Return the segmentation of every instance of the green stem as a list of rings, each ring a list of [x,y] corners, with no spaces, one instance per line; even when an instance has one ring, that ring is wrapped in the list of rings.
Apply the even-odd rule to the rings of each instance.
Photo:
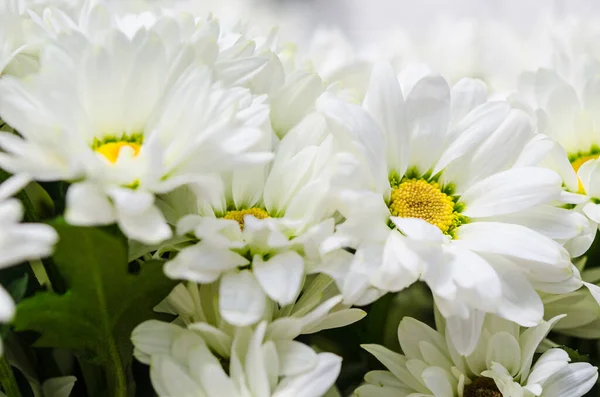
[[[112,396],[117,397],[128,397],[128,389],[127,378],[122,363],[120,355],[114,340],[111,339],[107,347],[109,356],[113,365],[112,368],[105,368],[108,370],[109,384],[113,391]]]
[[[10,365],[3,356],[0,360],[0,382],[4,390],[8,397],[20,397],[22,396],[12,369]]]

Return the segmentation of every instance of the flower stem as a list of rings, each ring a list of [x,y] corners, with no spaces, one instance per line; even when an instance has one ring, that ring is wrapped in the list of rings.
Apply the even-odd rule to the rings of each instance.
[[[20,397],[22,396],[12,369],[10,365],[3,356],[0,360],[0,382],[7,396],[12,397]]]

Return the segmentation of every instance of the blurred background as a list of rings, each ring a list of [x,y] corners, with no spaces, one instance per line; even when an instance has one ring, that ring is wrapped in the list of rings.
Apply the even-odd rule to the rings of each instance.
[[[415,36],[427,34],[427,30],[432,28],[434,21],[446,18],[472,20],[482,24],[501,22],[523,35],[530,34],[537,24],[546,20],[550,17],[585,16],[589,18],[600,16],[600,2],[596,0],[514,0],[491,1],[469,0],[275,0],[177,0],[196,10],[221,8],[238,9],[240,15],[259,14],[253,12],[247,13],[249,8],[271,16],[280,21],[282,15],[291,26],[281,25],[282,30],[297,39],[309,39],[311,31],[323,26],[341,29],[352,41],[361,44],[378,38],[387,31],[401,29]],[[298,25],[307,29],[297,30]],[[264,19],[269,18],[263,14]]]

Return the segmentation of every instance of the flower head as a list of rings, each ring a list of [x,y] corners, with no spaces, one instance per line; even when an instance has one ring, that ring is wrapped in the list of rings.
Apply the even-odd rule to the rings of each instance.
[[[70,45],[69,37],[63,36],[43,50],[40,71],[24,81],[7,75],[0,82],[0,114],[22,137],[4,132],[0,138],[2,167],[15,172],[26,172],[39,181],[64,180],[72,183],[67,194],[66,221],[81,225],[96,225],[117,222],[128,237],[149,244],[157,243],[171,236],[171,231],[154,202],[154,194],[167,192],[183,184],[202,181],[206,174],[232,168],[240,164],[265,161],[269,157],[255,153],[246,158],[246,153],[261,138],[268,111],[261,98],[240,87],[224,88],[208,66],[195,64],[191,49],[180,44],[180,56],[170,56],[169,44],[153,30],[141,30],[131,39],[118,30],[112,30],[100,40],[91,41],[82,36],[80,45]]]
[[[534,326],[543,319],[543,306],[536,290],[558,293],[570,292],[583,285],[577,270],[571,263],[569,253],[562,245],[564,241],[579,235],[586,220],[566,209],[553,207],[553,203],[561,195],[561,177],[550,170],[534,166],[536,159],[530,159],[526,149],[534,137],[532,124],[526,113],[511,108],[507,102],[486,100],[485,86],[477,80],[462,80],[451,88],[441,76],[425,75],[408,88],[406,100],[391,66],[380,65],[374,69],[370,85],[362,107],[345,103],[324,95],[316,106],[325,113],[334,133],[344,149],[353,153],[360,163],[346,190],[341,190],[337,207],[345,220],[322,246],[323,251],[340,247],[355,249],[354,255],[339,250],[336,256],[347,258],[327,263],[321,270],[336,278],[348,303],[368,303],[387,291],[399,291],[418,280],[425,281],[432,290],[437,307],[446,318],[460,352],[466,354],[472,351],[478,339],[483,313],[495,313],[524,326]],[[552,231],[561,227],[561,239]]]
[[[372,397],[384,395],[411,396],[413,392],[423,396],[492,397],[539,397],[559,397],[565,395],[581,397],[591,389],[598,377],[597,368],[587,363],[570,363],[570,358],[564,350],[553,348],[543,353],[533,365],[534,353],[553,325],[560,316],[529,329],[520,329],[517,325],[493,316],[488,316],[485,321],[482,337],[473,353],[463,357],[458,352],[447,332],[437,331],[412,318],[403,319],[398,329],[398,338],[404,354],[399,354],[377,345],[362,346],[385,365],[389,371],[372,371],[365,376],[367,385],[359,387],[355,392],[358,397]]]
[[[160,396],[196,396],[200,395],[215,396],[248,397],[257,396],[282,397],[302,394],[308,397],[320,397],[332,386],[341,368],[341,358],[330,353],[316,353],[310,348],[298,342],[290,341],[282,341],[274,342],[265,338],[266,323],[260,323],[254,331],[248,328],[237,329],[232,343],[231,356],[224,362],[210,350],[202,338],[195,332],[172,324],[149,321],[138,326],[133,332],[132,339],[135,346],[137,359],[151,366],[151,378],[154,388]]]

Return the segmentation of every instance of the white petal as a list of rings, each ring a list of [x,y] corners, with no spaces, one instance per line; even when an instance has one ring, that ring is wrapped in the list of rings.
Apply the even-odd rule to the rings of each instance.
[[[69,397],[77,379],[76,377],[72,376],[63,376],[61,377],[51,378],[44,381],[42,388],[44,397]]]
[[[600,305],[600,287],[594,284],[586,282],[583,282],[584,286],[587,287],[590,293],[596,302]]]
[[[546,381],[543,386],[544,397],[559,397],[563,396],[576,397],[583,397],[594,385],[598,377],[598,369],[589,364],[590,363],[572,363],[565,367]]]
[[[531,372],[527,380],[528,384],[542,383],[550,376],[557,372],[568,364],[570,360],[569,355],[563,350],[558,348],[554,348],[548,350],[538,359]]]
[[[153,356],[152,361],[150,375],[155,392],[160,396],[202,397],[207,397],[202,391],[199,385],[191,379],[189,375],[169,356]]]
[[[255,256],[253,263],[253,272],[258,282],[269,297],[283,306],[292,303],[298,295],[304,274],[304,262],[302,257],[297,253],[293,251],[289,251],[276,255],[264,262],[260,256]]]
[[[274,95],[271,101],[271,121],[274,131],[281,136],[296,124],[314,103],[317,98],[322,92],[322,82],[318,75],[309,73],[299,75],[282,87],[278,93]]]
[[[69,187],[66,198],[66,210],[65,217],[68,223],[75,225],[89,226],[96,225],[104,225],[116,222],[116,212],[112,204],[106,194],[97,186],[91,183],[87,183],[83,182],[74,184]]]
[[[467,208],[462,212],[465,216],[473,218],[495,216],[517,212],[541,204],[546,203],[558,197],[561,190],[561,179],[559,175],[548,169],[533,167],[517,168],[495,174],[477,183],[462,194],[460,201],[465,204]]]
[[[589,160],[580,167],[578,172],[578,176],[584,188],[587,195],[593,197],[600,197],[600,161],[596,160]]]
[[[109,197],[113,200],[118,211],[124,213],[131,215],[140,215],[149,209],[154,202],[154,196],[150,192],[138,191],[125,188],[113,188],[108,191]]]
[[[16,310],[15,305],[11,296],[5,289],[0,286],[0,322],[5,323],[11,321],[14,316]]]
[[[420,350],[419,343],[422,342],[426,342],[443,352],[447,352],[446,343],[443,336],[427,325],[415,319],[408,317],[404,317],[400,323],[397,332],[398,336],[398,340],[403,351],[406,356],[412,358],[417,358],[422,359],[423,357]]]
[[[556,265],[562,264],[564,260],[564,249],[557,243],[550,239],[523,226],[496,222],[475,222],[469,224],[461,225],[456,231],[457,239],[454,243],[463,245],[476,252],[498,254],[509,257]],[[565,274],[569,273],[566,268]]]
[[[384,134],[370,114],[360,107],[346,102],[326,93],[317,100],[317,109],[327,116],[329,124],[335,137],[342,143],[344,149],[356,155],[360,161],[365,163],[369,172],[371,189],[380,193],[385,192],[389,187],[388,174],[384,160],[386,152]]]
[[[450,113],[450,90],[446,81],[440,76],[431,75],[425,77],[418,81],[406,98],[406,108],[407,122],[411,132],[411,151],[409,164],[414,165],[420,172],[424,173],[432,169],[442,152],[448,128]]]
[[[27,175],[23,174],[16,174],[5,180],[0,186],[0,200],[4,200],[12,196],[24,188],[31,181],[31,177]]]
[[[403,95],[394,71],[390,64],[376,64],[373,69],[367,93],[363,102],[363,106],[373,117],[378,123],[385,135],[387,152],[388,169],[397,172],[399,175],[403,175],[408,165],[409,145],[410,141],[405,120]]]
[[[502,267],[498,266],[496,270],[500,276],[502,288],[502,295],[498,307],[498,314],[503,317],[520,325],[530,327],[539,324],[543,317],[544,309],[543,304],[539,296],[523,272],[514,266],[514,268]],[[501,260],[498,257],[496,264]]]
[[[450,317],[446,319],[447,334],[449,334],[451,340],[456,350],[462,355],[468,355],[473,352],[479,340],[481,334],[483,322],[485,318],[485,313],[475,310],[471,310],[467,318],[462,318],[455,316]]]
[[[480,80],[468,78],[463,78],[451,87],[451,124],[453,125],[460,121],[475,108],[486,102],[487,96],[487,86]]]
[[[555,317],[548,321],[543,321],[537,326],[525,330],[519,337],[519,343],[521,347],[521,368],[518,375],[523,379],[528,377],[536,350],[542,341],[548,334],[555,323],[566,315],[561,315]]]
[[[221,280],[219,296],[219,306],[220,312],[224,319],[233,325],[240,326],[246,326],[256,323],[263,315],[265,311],[267,298],[253,274],[249,270],[244,270],[240,272],[231,272],[223,276]]]
[[[439,367],[428,367],[421,375],[426,385],[432,392],[436,396],[450,396],[454,395],[454,386],[451,382],[452,377],[448,372],[443,369]]]
[[[321,397],[331,388],[340,372],[342,359],[334,354],[328,353],[322,353],[318,355],[318,364],[309,372],[296,377],[289,377],[284,379],[278,386],[272,397]]]
[[[586,204],[583,208],[583,212],[584,212],[586,216],[596,223],[600,223],[600,205],[591,202]]]
[[[488,346],[486,354],[486,363],[488,368],[490,368],[493,362],[499,363],[501,365],[513,376],[517,374],[520,368],[521,352],[518,341],[510,334],[506,332],[500,332],[492,335],[488,342]]]
[[[514,164],[525,144],[531,140],[533,136],[533,128],[530,116],[519,110],[512,109],[509,115],[499,128],[481,145],[477,149],[469,165],[470,176],[469,180],[473,183],[506,169]],[[498,151],[499,146],[503,148],[503,151]]]
[[[253,396],[268,397],[271,393],[269,380],[266,366],[267,364],[265,360],[266,356],[263,346],[263,341],[266,328],[266,322],[261,322],[254,332],[250,340],[247,353],[245,359],[244,366],[249,389]]]
[[[480,106],[471,112],[455,126],[451,132],[453,139],[450,139],[449,147],[444,152],[437,164],[433,172],[434,175],[447,167],[451,162],[471,153],[494,131],[499,127],[509,113],[510,109],[509,105],[504,102],[497,101],[493,102],[488,102]]]
[[[311,370],[316,366],[318,361],[317,356],[313,349],[299,342],[293,341],[279,340],[281,341],[275,341],[276,347],[279,357],[279,361],[280,367],[279,372],[280,376],[295,376]]]
[[[390,219],[405,236],[416,240],[440,243],[444,242],[444,236],[440,229],[424,220],[419,218],[408,218],[390,217]]]
[[[249,260],[234,252],[225,248],[214,247],[208,244],[199,243],[182,249],[173,260],[169,261],[165,266],[165,274],[169,277],[175,279],[181,279],[193,281],[199,283],[208,283],[216,281],[221,273],[229,271],[248,264]]]
[[[134,214],[118,212],[118,224],[125,235],[130,238],[149,245],[157,244],[171,237],[173,233],[167,224],[162,213],[156,206],[152,205],[143,212]]]
[[[423,258],[414,250],[410,249],[410,241],[399,233],[392,231],[389,235],[384,247],[382,264],[371,278],[371,283],[375,286],[383,290],[392,291],[399,291],[411,285],[418,280],[422,272]]]

